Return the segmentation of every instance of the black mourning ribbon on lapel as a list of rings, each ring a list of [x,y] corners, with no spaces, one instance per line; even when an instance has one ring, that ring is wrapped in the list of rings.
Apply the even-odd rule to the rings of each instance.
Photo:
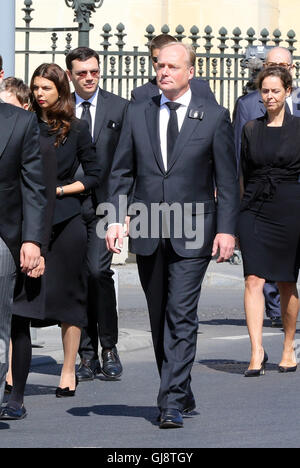
[[[83,110],[81,116],[81,120],[85,120],[88,124],[90,133],[92,136],[92,120],[90,110],[91,103],[88,101],[83,101],[82,104]]]
[[[170,115],[167,130],[167,159],[168,163],[169,163],[179,132],[178,125],[177,113],[177,109],[181,106],[181,104],[174,102],[166,102],[166,106],[168,107],[170,111]]]

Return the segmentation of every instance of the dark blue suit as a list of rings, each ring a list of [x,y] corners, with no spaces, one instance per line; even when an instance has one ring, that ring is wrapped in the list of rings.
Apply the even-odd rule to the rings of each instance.
[[[265,115],[266,110],[259,91],[257,90],[246,95],[240,98],[237,104],[236,109],[235,118],[233,123],[235,140],[237,165],[239,166],[241,143],[241,138],[243,127],[248,121],[256,119]],[[266,282],[264,289],[264,293],[266,306],[266,312],[269,317],[273,318],[281,316],[280,305],[280,297],[276,283],[270,282]],[[300,117],[300,105],[294,102],[293,103],[293,115]]]

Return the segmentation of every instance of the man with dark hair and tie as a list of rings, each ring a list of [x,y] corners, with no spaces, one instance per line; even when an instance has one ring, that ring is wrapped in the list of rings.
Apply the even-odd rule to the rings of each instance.
[[[11,331],[11,320],[13,296],[17,269],[21,268],[22,272],[30,276],[33,270],[39,266],[40,260],[40,249],[44,235],[44,228],[46,209],[46,201],[42,158],[40,152],[38,123],[34,113],[29,113],[20,108],[0,101],[0,273],[0,407],[3,400],[6,373],[8,369],[8,354]],[[2,59],[0,55],[0,77],[3,78]],[[19,417],[24,416],[25,409],[21,407]]]
[[[128,212],[132,216],[129,228],[130,250],[136,254],[140,279],[147,299],[156,361],[161,380],[158,398],[160,428],[179,428],[183,426],[183,413],[191,412],[196,406],[191,387],[191,373],[196,351],[198,323],[197,308],[202,282],[211,257],[219,251],[218,263],[229,259],[234,250],[236,222],[239,210],[239,192],[233,134],[229,113],[226,109],[193,93],[189,85],[194,75],[195,54],[192,48],[181,43],[169,43],[161,49],[158,57],[157,82],[162,94],[144,102],[129,105],[117,150],[114,158],[109,185],[109,201],[113,204],[116,220],[110,219],[106,237],[108,249],[117,254],[123,244],[123,224],[126,213],[123,195],[130,196],[133,203]],[[151,216],[158,209],[162,211],[158,218]],[[133,210],[136,205],[143,215],[137,215]],[[217,204],[214,195],[216,186],[218,196]],[[138,235],[137,224],[142,235]]]
[[[122,367],[117,350],[118,332],[118,321],[113,273],[111,269],[112,254],[106,250],[105,239],[100,239],[96,233],[96,228],[99,218],[96,214],[96,209],[98,204],[107,200],[107,185],[114,154],[119,138],[121,128],[128,101],[104,90],[99,87],[100,74],[99,57],[96,51],[86,47],[80,47],[70,52],[66,57],[67,73],[75,88],[74,97],[77,117],[87,120],[95,146],[97,156],[101,169],[101,180],[99,186],[94,192],[83,197],[82,210],[83,218],[86,224],[88,233],[88,240],[87,259],[89,271],[88,290],[88,327],[82,330],[79,352],[81,359],[81,363],[76,375],[80,381],[93,380],[94,376],[102,371],[103,375],[111,379],[116,379],[122,375]],[[98,347],[99,338],[102,349],[102,368],[99,360]]]
[[[161,91],[157,83],[156,76],[147,83],[132,90],[131,95],[131,100],[134,102],[142,102],[155,96],[161,93]],[[168,44],[172,43],[177,42],[173,36],[166,34],[161,34],[152,39],[150,46],[150,53],[153,67],[156,73],[157,71],[157,62],[160,49]],[[209,83],[201,78],[197,78],[193,77],[190,83],[191,91],[202,98],[207,99],[217,104],[215,97],[210,88]]]

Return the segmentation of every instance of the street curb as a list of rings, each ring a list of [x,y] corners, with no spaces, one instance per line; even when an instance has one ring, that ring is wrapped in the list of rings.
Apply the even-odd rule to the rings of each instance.
[[[226,288],[230,288],[243,289],[244,287],[244,278],[240,278],[233,275],[224,274],[220,273],[207,273],[204,279],[203,286],[212,287]]]
[[[119,333],[119,339],[117,347],[120,353],[125,352],[134,351],[150,347],[152,346],[152,342],[151,333],[146,331],[131,329],[121,329]],[[63,349],[56,349],[47,353],[47,355],[38,355],[38,348],[37,349],[36,354],[32,356],[31,367],[35,367],[52,364],[63,364]]]

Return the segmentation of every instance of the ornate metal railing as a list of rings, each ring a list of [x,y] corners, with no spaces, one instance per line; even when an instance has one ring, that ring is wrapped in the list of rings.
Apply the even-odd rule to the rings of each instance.
[[[244,62],[246,47],[256,45],[282,46],[288,48],[293,55],[296,68],[295,77],[298,81],[300,74],[300,57],[297,53],[295,31],[289,30],[284,38],[278,28],[270,35],[269,31],[264,29],[256,36],[254,28],[249,28],[245,36],[237,26],[230,34],[225,27],[220,28],[216,38],[211,27],[207,25],[202,34],[197,26],[192,26],[188,32],[180,24],[173,33],[166,24],[157,32],[153,25],[148,25],[145,31],[146,43],[142,50],[138,47],[126,48],[125,38],[127,35],[124,24],[119,23],[114,33],[110,24],[105,24],[99,34],[99,43],[89,44],[89,33],[93,26],[90,22],[91,13],[96,11],[95,8],[102,6],[103,0],[65,0],[66,4],[74,9],[77,27],[55,28],[40,28],[31,26],[32,20],[33,0],[24,0],[25,27],[16,27],[17,35],[24,34],[24,48],[16,51],[16,54],[25,56],[24,73],[23,77],[27,83],[32,72],[30,58],[34,55],[44,55],[43,61],[58,61],[73,48],[79,45],[88,45],[98,51],[101,57],[102,84],[103,88],[128,98],[132,89],[147,82],[153,75],[152,65],[149,55],[149,44],[156,34],[167,33],[172,34],[179,41],[191,42],[197,54],[196,75],[208,81],[219,103],[232,110],[235,101],[240,94],[249,77],[249,73]],[[42,33],[47,39],[49,46],[42,50],[31,37],[38,33]],[[112,43],[115,36],[115,44]]]

